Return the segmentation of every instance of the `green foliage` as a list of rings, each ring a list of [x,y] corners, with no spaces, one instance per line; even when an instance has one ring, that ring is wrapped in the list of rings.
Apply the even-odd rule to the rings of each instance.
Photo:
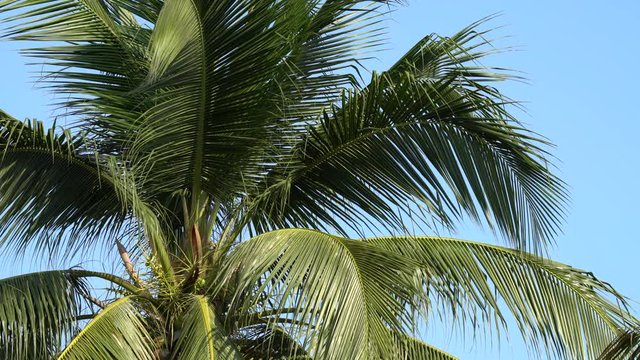
[[[85,285],[81,280],[73,278],[71,273],[60,271],[50,271],[17,276],[0,280],[0,354],[3,359],[41,359],[50,357],[58,351],[68,339],[72,337],[76,329],[76,318],[82,310],[82,298],[80,294],[85,291]]]
[[[635,359],[640,357],[640,326],[636,326],[622,330],[618,335],[603,351],[598,358],[600,360],[614,360]]]
[[[447,226],[464,211],[477,220],[483,214],[490,225],[502,231],[514,245],[522,249],[536,250],[555,234],[563,213],[562,205],[565,195],[562,183],[546,169],[540,148],[543,143],[513,119],[505,109],[511,102],[487,83],[504,79],[507,75],[474,65],[474,61],[492,52],[483,50],[484,34],[471,26],[450,38],[427,36],[397,64],[382,74],[374,74],[370,83],[363,90],[349,90],[327,110],[294,147],[290,159],[268,176],[266,189],[255,196],[256,207],[263,212],[266,206],[269,210],[265,218],[258,218],[254,227],[261,229],[277,226],[301,226],[318,227],[325,223],[335,227],[360,225],[370,219],[404,231],[397,209],[407,212],[419,206]],[[429,217],[418,216],[417,221],[430,221]]]
[[[522,334],[537,350],[552,349],[562,358],[595,358],[607,345],[608,339],[615,337],[619,329],[633,323],[632,319],[620,303],[612,303],[611,300],[625,301],[611,286],[598,280],[590,273],[537,256],[502,247],[454,239],[435,237],[391,237],[368,239],[366,242],[417,261],[429,275],[429,290],[433,292],[441,311],[450,312],[462,321],[473,322],[483,321],[500,326],[504,321],[504,307],[513,315]]]
[[[0,146],[2,150],[0,173],[0,233],[0,243],[22,252],[31,244],[35,249],[56,253],[65,250],[85,249],[95,243],[96,237],[116,234],[126,221],[123,207],[116,196],[110,180],[98,166],[97,154],[88,151],[82,135],[73,135],[67,130],[57,133],[55,126],[47,130],[39,121],[19,121],[0,111]],[[67,242],[67,248],[60,247]]]
[[[41,83],[55,93],[70,125],[68,130],[31,120],[20,121],[0,111],[0,247],[10,256],[30,250],[50,261],[78,251],[89,254],[98,247],[120,255],[123,267],[116,275],[80,269],[39,273],[0,280],[0,358],[23,359],[382,359],[455,359],[450,355],[418,340],[418,331],[432,315],[446,313],[475,331],[501,329],[507,316],[512,315],[526,341],[543,355],[561,358],[595,358],[618,336],[617,344],[629,344],[628,327],[637,323],[627,314],[623,296],[590,274],[539,256],[560,229],[567,195],[563,183],[547,168],[548,143],[522,126],[511,112],[519,106],[495,88],[497,82],[514,78],[508,70],[482,66],[479,62],[495,52],[479,22],[448,38],[429,34],[389,69],[365,79],[362,60],[374,55],[384,41],[382,20],[394,1],[354,0],[0,0],[1,37],[38,44],[23,51],[44,64]],[[437,224],[452,229],[467,215],[504,236],[509,248],[452,239],[408,236],[407,228]],[[90,277],[107,283],[106,291],[88,287]],[[402,235],[364,239],[370,233]]]
[[[422,276],[417,266],[407,259],[377,249],[361,241],[345,239],[310,230],[300,230],[290,229],[271,232],[260,235],[241,245],[230,255],[224,275],[229,280],[218,281],[219,285],[229,283],[234,278],[238,278],[236,294],[231,303],[233,312],[246,317],[247,325],[261,322],[291,325],[289,330],[295,338],[305,339],[304,347],[317,357],[336,359],[384,358],[391,353],[393,346],[386,330],[402,331],[412,323],[412,309],[416,309],[427,299],[419,298]],[[267,318],[256,315],[266,311],[270,313]]]
[[[237,351],[233,343],[225,333],[216,315],[214,310],[206,297],[199,295],[189,299],[189,303],[184,316],[181,320],[183,325],[182,330],[177,338],[172,357],[176,359],[206,359],[210,360],[219,359],[242,359],[242,357]]]
[[[154,359],[153,343],[138,311],[134,305],[132,297],[123,297],[107,306],[90,322],[79,332],[75,336],[57,356],[58,360],[89,359],[122,359],[149,360]]]

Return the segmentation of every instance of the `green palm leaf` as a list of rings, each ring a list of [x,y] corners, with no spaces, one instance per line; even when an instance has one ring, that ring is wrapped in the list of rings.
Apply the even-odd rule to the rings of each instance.
[[[483,213],[488,224],[500,230],[516,247],[535,249],[555,235],[563,214],[563,202],[566,196],[562,183],[548,170],[542,157],[544,142],[520,126],[504,108],[510,103],[485,82],[504,80],[506,75],[468,64],[485,55],[486,40],[472,26],[451,38],[427,37],[400,62],[386,73],[375,75],[366,89],[346,92],[340,102],[320,116],[320,121],[294,147],[291,159],[268,175],[263,190],[248,201],[248,214],[255,228],[262,230],[273,226],[350,227],[357,231],[372,218],[385,227],[404,231],[402,211],[409,216],[424,209],[445,225],[452,226],[452,221],[464,212],[479,220]]]
[[[18,40],[73,41],[103,40],[105,36],[117,37],[117,29],[116,20],[104,2],[97,0],[83,0],[79,1],[63,0],[50,0],[46,1],[30,0],[3,0],[0,4],[0,9],[6,12],[25,9],[25,11],[10,17],[6,20],[19,23],[8,29],[6,35]],[[19,21],[31,18],[27,24]]]
[[[199,5],[197,1],[168,1],[165,6],[153,30],[149,52],[149,72],[145,83],[134,92],[154,105],[141,114],[134,145],[128,156],[136,162],[155,164],[144,187],[167,191],[186,188],[197,198],[201,189],[217,200],[225,201],[251,189],[265,171],[280,159],[282,151],[289,149],[292,136],[297,136],[307,116],[316,114],[329,98],[335,98],[340,85],[353,82],[350,76],[333,73],[339,69],[354,63],[353,54],[361,45],[351,42],[346,30],[372,22],[374,9],[361,9],[356,2],[341,3],[327,2],[322,5],[305,1],[238,1],[229,6],[214,4]],[[292,33],[291,37],[282,37],[283,33]]]
[[[188,300],[187,308],[184,316],[181,320],[184,324],[183,329],[177,339],[175,347],[172,355],[174,359],[183,359],[187,360],[196,359],[205,359],[209,360],[220,359],[241,359],[242,357],[237,351],[224,331],[214,309],[209,302],[204,296],[194,296]]]
[[[459,319],[466,321],[484,320],[490,326],[503,324],[504,315],[501,303],[513,315],[524,338],[534,347],[561,358],[595,358],[631,319],[625,309],[625,300],[607,284],[597,279],[591,274],[560,263],[508,248],[455,239],[432,237],[389,237],[366,239],[367,243],[421,263],[424,269],[429,275],[429,288],[439,300],[440,311],[450,312]]]
[[[5,0],[0,2],[0,13],[16,14],[5,19],[14,25],[2,33],[2,37],[18,40],[45,41],[54,42],[51,46],[31,48],[23,51],[26,55],[40,59],[48,65],[39,83],[49,87],[62,97],[59,104],[74,124],[86,132],[88,137],[99,139],[99,152],[105,154],[121,154],[131,137],[131,132],[135,130],[136,120],[144,109],[144,100],[131,92],[145,79],[147,70],[146,51],[151,31],[137,23],[136,16],[144,18],[159,10],[160,3],[156,0],[137,4],[125,1],[79,0]]]
[[[605,348],[598,358],[600,360],[618,360],[635,359],[640,358],[640,327],[636,326],[620,332],[616,338]]]
[[[75,336],[66,346],[64,350],[56,358],[60,360],[69,359],[90,359],[101,360],[122,359],[151,360],[155,359],[154,350],[154,345],[141,315],[135,307],[134,297],[124,297],[110,304],[103,310],[80,331]]]
[[[401,332],[411,324],[413,319],[411,309],[418,309],[420,304],[420,275],[415,262],[379,249],[364,242],[345,239],[310,230],[291,229],[275,231],[261,235],[239,246],[230,257],[225,277],[239,278],[230,314],[239,316],[242,325],[242,318],[253,312],[265,312],[270,314],[262,316],[264,323],[289,324],[288,333],[295,338],[304,339],[304,346],[314,358],[385,358],[394,351],[394,345],[388,335],[388,329]],[[255,321],[250,314],[246,321]]]
[[[57,134],[55,127],[46,130],[41,122],[19,121],[0,111],[0,146],[2,150],[2,159],[0,163],[0,232],[2,236],[0,243],[23,252],[31,244],[35,249],[53,252],[64,249],[63,244],[67,243],[67,250],[85,249],[90,244],[94,244],[99,235],[106,236],[118,234],[127,221],[126,212],[115,191],[109,177],[98,166],[99,159],[87,147],[87,142],[80,136],[71,135],[67,130]]]
[[[84,282],[74,277],[66,271],[48,271],[17,276],[0,280],[0,356],[7,359],[42,359],[51,357],[57,351],[71,338],[76,329],[76,317],[81,313],[83,306],[81,294],[86,291]]]

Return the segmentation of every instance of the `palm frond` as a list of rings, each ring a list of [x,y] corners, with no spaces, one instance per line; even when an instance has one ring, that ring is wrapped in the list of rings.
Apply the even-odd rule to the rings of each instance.
[[[412,73],[424,80],[450,76],[451,73],[455,73],[465,80],[464,82],[488,83],[510,79],[523,80],[508,69],[483,65],[480,61],[490,56],[509,50],[493,46],[493,29],[484,29],[482,28],[496,16],[489,16],[467,26],[451,36],[443,36],[436,34],[431,34],[424,37],[402,56],[385,73],[391,76],[397,76],[407,72]],[[484,91],[498,95],[497,90],[485,86]]]
[[[455,239],[432,237],[390,237],[366,239],[367,243],[421,263],[429,278],[428,286],[433,298],[437,299],[439,311],[449,313],[459,320],[499,327],[504,325],[505,309],[514,317],[521,333],[529,345],[552,356],[564,358],[595,359],[606,346],[631,319],[626,309],[626,302],[610,285],[597,279],[590,273],[534,255],[503,247]]]
[[[0,353],[3,358],[21,360],[50,358],[72,337],[77,327],[76,319],[83,309],[81,293],[85,291],[85,285],[81,280],[74,278],[64,271],[48,271],[17,276],[0,280]]]
[[[255,324],[257,315],[265,324],[275,324],[283,327],[290,336],[303,342],[303,346],[313,358],[357,359],[364,358],[386,358],[396,350],[388,334],[389,328],[400,333],[410,329],[414,319],[412,311],[417,311],[425,299],[421,297],[421,277],[416,264],[412,261],[363,242],[341,238],[310,230],[290,229],[275,231],[260,235],[238,246],[228,260],[228,266],[222,275],[226,283],[235,283],[233,279],[238,279],[227,321],[235,321],[241,326]]]
[[[605,348],[598,358],[598,360],[619,360],[636,359],[640,358],[640,327],[637,326],[620,332],[616,338]]]
[[[17,23],[13,27],[9,27],[4,36],[19,40],[52,41],[63,41],[67,42],[80,41],[95,41],[103,40],[105,36],[117,37],[116,20],[105,2],[98,0],[3,0],[0,4],[1,12],[23,11],[8,17],[7,21]]]
[[[205,359],[209,360],[220,359],[240,359],[242,358],[225,332],[212,306],[209,302],[206,297],[197,295],[189,298],[186,312],[181,320],[183,326],[174,346],[173,358],[189,360],[194,359]]]
[[[216,3],[201,4],[197,1],[167,1],[154,27],[149,52],[149,70],[146,83],[137,90],[151,106],[140,117],[140,127],[129,157],[138,162],[153,164],[153,172],[146,186],[168,192],[187,189],[197,198],[201,189],[215,199],[227,201],[245,193],[280,156],[280,152],[289,150],[291,138],[300,132],[308,114],[316,111],[330,98],[336,98],[338,87],[353,83],[351,76],[336,74],[342,68],[357,63],[354,58],[355,50],[369,43],[348,40],[368,38],[365,24],[375,24],[374,8],[359,7],[376,2],[325,2],[260,0],[256,1],[236,1],[224,6]],[[349,29],[362,27],[363,35],[348,34]]]
[[[53,45],[26,49],[22,53],[42,61],[41,77],[37,83],[54,90],[65,116],[69,116],[72,122],[91,137],[99,139],[100,152],[104,154],[121,154],[135,129],[136,120],[144,109],[144,100],[131,92],[144,80],[147,70],[146,53],[151,31],[137,23],[136,16],[146,16],[158,10],[158,1],[137,2],[90,0],[0,0],[0,14],[12,25],[1,36],[15,40],[45,41],[53,42]]]
[[[33,121],[21,122],[0,111],[0,144],[2,155],[0,166],[0,244],[22,251],[32,245],[36,250],[54,252],[62,250],[74,251],[95,243],[98,239],[117,235],[127,220],[125,209],[119,200],[108,176],[98,166],[99,159],[86,146],[84,139],[65,130],[59,131],[54,127],[47,130],[41,122]]]
[[[141,315],[135,306],[134,297],[124,297],[110,304],[94,318],[68,343],[63,351],[58,355],[57,359],[61,360],[86,359],[103,360],[121,359],[144,360],[155,360],[155,347]]]
[[[486,40],[472,27],[450,38],[428,37],[388,72],[375,76],[365,89],[346,92],[338,103],[321,114],[318,122],[293,148],[291,157],[267,175],[260,192],[251,196],[247,202],[247,216],[258,231],[276,227],[298,227],[335,228],[344,233],[343,227],[358,231],[369,224],[403,232],[406,216],[428,225],[432,218],[449,227],[465,213],[479,220],[484,218],[490,227],[500,230],[515,247],[537,251],[555,236],[562,220],[566,195],[563,183],[548,169],[544,158],[546,142],[520,125],[507,110],[512,102],[486,83],[505,79],[507,75],[474,65],[475,60],[485,55]]]

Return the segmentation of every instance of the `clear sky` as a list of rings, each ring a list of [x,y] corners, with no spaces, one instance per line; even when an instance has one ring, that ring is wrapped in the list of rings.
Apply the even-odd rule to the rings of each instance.
[[[529,80],[528,84],[504,84],[501,88],[510,97],[527,102],[528,113],[521,119],[532,129],[544,135],[557,145],[554,154],[557,158],[558,174],[570,185],[571,203],[563,234],[557,238],[557,244],[551,251],[552,258],[592,272],[632,299],[640,301],[640,287],[637,282],[640,247],[635,227],[640,219],[640,174],[638,154],[640,123],[637,109],[640,81],[638,40],[640,36],[640,2],[636,1],[567,1],[443,1],[409,0],[407,6],[396,10],[389,19],[389,50],[370,63],[373,69],[384,70],[423,36],[432,32],[449,35],[474,21],[491,14],[502,13],[486,27],[504,26],[496,32],[497,37],[510,36],[497,41],[497,46],[516,46],[520,50],[494,56],[487,64],[521,70]],[[35,87],[30,76],[37,75],[38,66],[26,67],[26,60],[18,56],[15,43],[0,43],[0,107],[18,118],[31,117],[50,119],[56,114],[47,105],[52,100],[49,95]],[[524,359],[526,354],[514,328],[509,342],[502,340],[500,348],[488,341],[476,343],[450,340],[451,333],[437,329],[430,329],[429,339],[463,359]],[[456,236],[492,243],[494,236],[471,225],[462,225]],[[0,276],[18,273],[24,267],[12,268],[0,265]]]

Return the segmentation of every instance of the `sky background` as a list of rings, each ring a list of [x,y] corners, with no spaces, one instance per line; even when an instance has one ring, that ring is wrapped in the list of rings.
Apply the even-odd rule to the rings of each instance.
[[[549,251],[552,258],[592,272],[633,300],[633,307],[639,309],[640,288],[637,284],[637,264],[640,247],[635,227],[640,220],[640,194],[638,148],[640,125],[637,108],[640,82],[638,38],[640,34],[640,1],[612,1],[607,4],[597,1],[443,1],[409,0],[407,6],[397,9],[388,19],[388,50],[367,64],[373,69],[384,70],[422,37],[433,32],[443,35],[450,35],[476,20],[497,13],[502,14],[484,27],[502,27],[495,32],[498,47],[514,46],[518,49],[492,57],[484,64],[512,68],[523,72],[529,82],[503,84],[499,87],[510,97],[527,102],[528,113],[521,117],[522,121],[557,145],[553,152],[556,157],[557,174],[570,185],[571,203],[563,234],[557,237],[557,244]],[[0,42],[0,108],[18,118],[33,117],[44,120],[54,118],[56,113],[50,105],[52,97],[32,83],[39,67],[25,65],[27,60],[18,55],[19,44]],[[468,335],[466,342],[459,341],[461,334],[442,329],[437,323],[426,336],[433,343],[464,359],[525,359],[528,355],[514,328],[509,340],[498,343],[487,341],[473,342]],[[455,236],[493,243],[493,235],[470,224],[462,224]],[[29,265],[13,262],[9,265],[1,265],[6,258],[0,257],[0,278],[32,269]]]

